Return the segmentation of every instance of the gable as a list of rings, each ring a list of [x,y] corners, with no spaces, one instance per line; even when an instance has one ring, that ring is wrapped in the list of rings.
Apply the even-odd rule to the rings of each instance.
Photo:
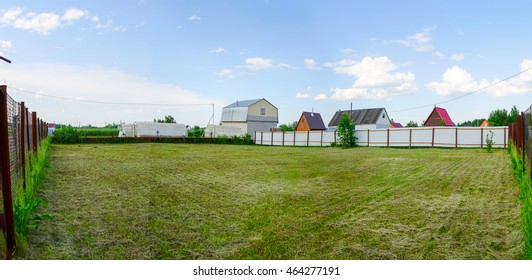
[[[351,116],[351,120],[357,125],[382,124],[391,124],[387,113],[384,108],[373,108],[371,109],[363,109],[353,110],[337,111],[329,123],[329,127],[334,127],[338,126],[339,121],[342,115],[346,113]]]

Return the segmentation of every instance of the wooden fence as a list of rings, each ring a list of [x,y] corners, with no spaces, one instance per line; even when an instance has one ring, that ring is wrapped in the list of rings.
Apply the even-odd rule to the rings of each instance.
[[[26,182],[25,173],[26,161],[30,153],[36,153],[40,142],[43,138],[47,137],[47,123],[39,119],[36,112],[30,112],[25,106],[24,102],[16,102],[8,95],[6,85],[0,86],[0,178],[2,190],[1,195],[2,204],[0,207],[0,228],[4,232],[6,249],[5,258],[11,259],[16,243],[15,237],[13,205],[16,191],[25,191]]]
[[[492,137],[493,143],[493,147],[506,148],[508,143],[508,127],[429,127],[407,128],[373,129],[375,130],[355,130],[356,144],[362,146],[403,147],[452,147],[456,148],[473,147],[485,148],[488,137]],[[298,132],[254,132],[254,144],[264,145],[285,146],[328,146],[338,141],[338,137],[336,131],[320,131]]]
[[[517,121],[509,125],[509,134],[510,139],[516,148],[518,153],[521,157],[522,163],[522,171],[526,170],[527,166],[525,165],[529,164],[528,169],[529,167],[530,177],[532,180],[532,142],[531,144],[532,136],[532,106],[530,106],[529,109],[517,116]]]

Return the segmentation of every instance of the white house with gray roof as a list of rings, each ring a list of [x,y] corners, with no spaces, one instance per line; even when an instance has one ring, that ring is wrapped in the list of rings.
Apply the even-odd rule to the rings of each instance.
[[[241,127],[243,133],[253,136],[255,132],[269,132],[273,128],[277,127],[278,121],[278,109],[264,98],[262,99],[247,100],[241,101],[237,101],[223,108],[221,122],[223,126]]]

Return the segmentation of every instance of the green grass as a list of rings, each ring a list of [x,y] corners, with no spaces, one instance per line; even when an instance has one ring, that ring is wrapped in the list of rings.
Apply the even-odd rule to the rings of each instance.
[[[82,137],[109,137],[111,136],[118,137],[119,131],[117,128],[76,128],[80,133]]]
[[[29,234],[29,259],[518,259],[523,257],[524,243],[521,228],[519,192],[506,151],[497,149],[491,153],[474,149],[402,149],[364,148],[346,149],[144,143],[115,145],[52,145],[50,160],[41,195],[45,200],[42,210],[55,218]]]

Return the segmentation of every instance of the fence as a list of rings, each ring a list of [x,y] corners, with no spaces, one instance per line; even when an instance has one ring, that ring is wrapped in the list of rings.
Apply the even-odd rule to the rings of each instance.
[[[517,121],[509,125],[509,129],[510,141],[512,141],[517,150],[517,152],[522,158],[522,169],[524,172],[527,162],[532,167],[532,146],[531,142],[532,138],[532,105],[526,111],[517,116]],[[530,169],[530,177],[532,180],[532,168]]]
[[[40,141],[47,136],[47,123],[39,119],[36,112],[29,112],[22,101],[19,103],[15,101],[8,95],[6,85],[0,86],[0,180],[2,189],[1,196],[2,204],[0,207],[0,227],[4,233],[6,249],[5,255],[6,259],[11,259],[16,242],[15,238],[13,204],[16,191],[24,191],[26,182],[25,174],[26,160],[30,153],[36,153]]]
[[[470,147],[484,147],[487,139],[492,132],[493,142],[493,147],[507,148],[508,140],[508,127],[421,127],[417,128],[395,128],[389,129],[355,130],[356,144],[362,146],[403,147],[453,147],[457,148]],[[337,141],[337,136],[336,131],[311,131],[307,132],[255,132],[254,137],[255,144],[264,145],[287,146],[328,146]]]

